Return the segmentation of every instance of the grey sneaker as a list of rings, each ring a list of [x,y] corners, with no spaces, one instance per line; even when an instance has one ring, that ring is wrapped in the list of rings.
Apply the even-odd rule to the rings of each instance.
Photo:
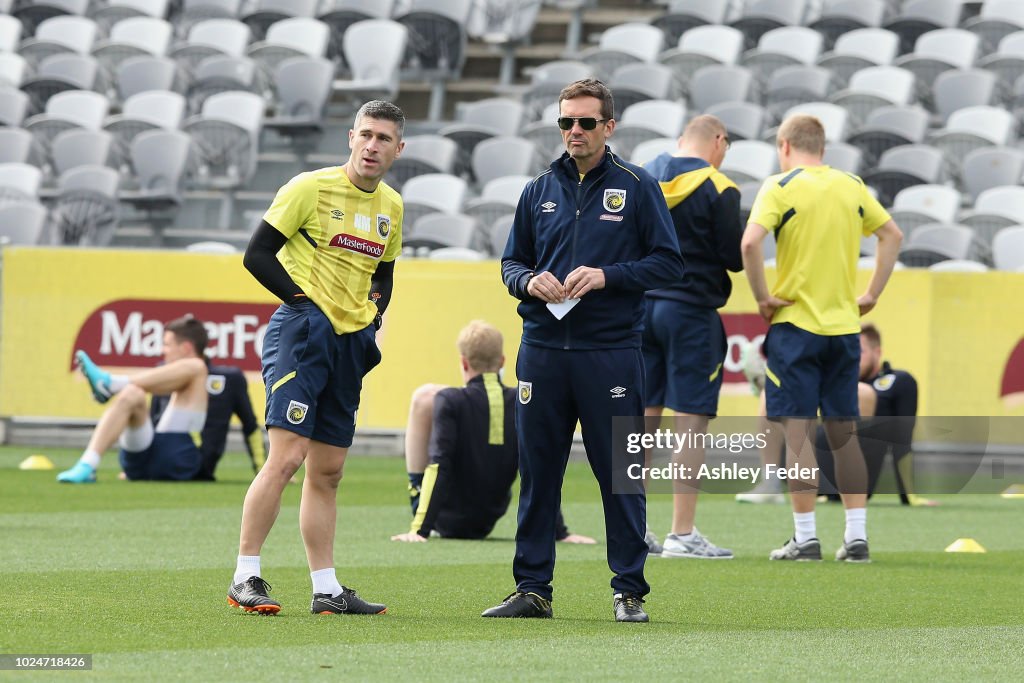
[[[849,542],[845,542],[837,551],[835,557],[837,561],[841,561],[857,563],[869,563],[871,560],[867,541],[862,539],[856,539]]]
[[[648,553],[651,555],[661,555],[663,551],[663,547],[658,541],[658,537],[648,528],[645,535],[645,541],[648,547]]]
[[[728,549],[718,547],[701,535],[696,528],[686,537],[669,533],[663,546],[662,557],[671,558],[720,559],[733,559],[733,552]]]
[[[797,543],[793,537],[786,542],[782,548],[776,549],[771,551],[769,558],[771,560],[812,561],[820,561],[822,558],[821,554],[820,543],[817,538],[812,538],[803,543]]]
[[[786,502],[781,481],[774,479],[767,479],[760,482],[748,492],[738,494],[734,497],[737,502],[755,504],[783,504]]]

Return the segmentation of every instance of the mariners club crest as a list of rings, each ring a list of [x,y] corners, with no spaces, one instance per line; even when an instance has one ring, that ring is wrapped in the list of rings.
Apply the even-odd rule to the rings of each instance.
[[[382,214],[377,214],[377,230],[378,234],[381,239],[386,239],[390,233],[391,225],[391,221],[390,216]]]
[[[210,374],[207,379],[207,390],[210,395],[219,395],[223,393],[226,385],[226,379],[224,375]]]
[[[532,398],[532,382],[528,382],[520,381],[518,392],[519,402],[524,405],[529,403]]]
[[[605,210],[614,213],[620,212],[624,206],[626,195],[626,190],[622,189],[604,189],[603,206]]]
[[[308,410],[308,405],[292,400],[287,408],[286,415],[288,422],[298,425],[303,422]]]

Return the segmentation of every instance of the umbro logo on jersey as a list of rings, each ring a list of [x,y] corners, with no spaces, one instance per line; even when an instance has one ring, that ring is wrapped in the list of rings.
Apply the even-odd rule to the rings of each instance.
[[[331,209],[331,218],[335,220],[341,220],[344,216],[343,210],[338,209]]]
[[[554,212],[554,211],[557,206],[554,202],[549,201],[541,204],[542,213],[550,213]]]
[[[626,396],[627,389],[621,386],[616,386],[610,390],[611,398],[622,398]]]

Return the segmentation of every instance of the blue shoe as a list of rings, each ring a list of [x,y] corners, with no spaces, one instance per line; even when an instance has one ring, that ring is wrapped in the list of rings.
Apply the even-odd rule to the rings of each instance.
[[[113,394],[111,387],[111,374],[97,367],[84,351],[78,350],[74,355],[80,370],[89,383],[94,399],[101,404],[107,402]]]
[[[78,484],[87,483],[96,483],[96,470],[85,462],[79,461],[71,468],[57,475],[57,481],[63,483],[74,483]]]

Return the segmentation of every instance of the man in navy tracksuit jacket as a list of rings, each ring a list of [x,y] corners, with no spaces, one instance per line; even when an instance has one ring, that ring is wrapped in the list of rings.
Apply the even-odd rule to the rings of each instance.
[[[519,386],[515,423],[520,446],[521,491],[513,573],[518,589],[501,604],[484,612],[485,617],[550,617],[555,549],[555,526],[560,504],[561,486],[577,419],[581,423],[587,455],[602,493],[616,620],[648,621],[641,605],[650,588],[644,578],[646,503],[641,482],[626,492],[613,492],[613,451],[616,467],[625,467],[627,457],[642,464],[643,454],[626,456],[625,443],[613,444],[613,417],[627,417],[629,432],[643,431],[644,373],[640,349],[645,291],[676,283],[682,277],[682,260],[673,225],[657,182],[638,166],[625,163],[610,152],[604,144],[614,129],[612,94],[601,82],[589,79],[568,85],[561,93],[559,123],[568,152],[524,188],[502,262],[502,277],[511,294],[521,300],[518,310],[525,323],[516,370]],[[559,320],[546,305],[579,298],[578,303]]]

